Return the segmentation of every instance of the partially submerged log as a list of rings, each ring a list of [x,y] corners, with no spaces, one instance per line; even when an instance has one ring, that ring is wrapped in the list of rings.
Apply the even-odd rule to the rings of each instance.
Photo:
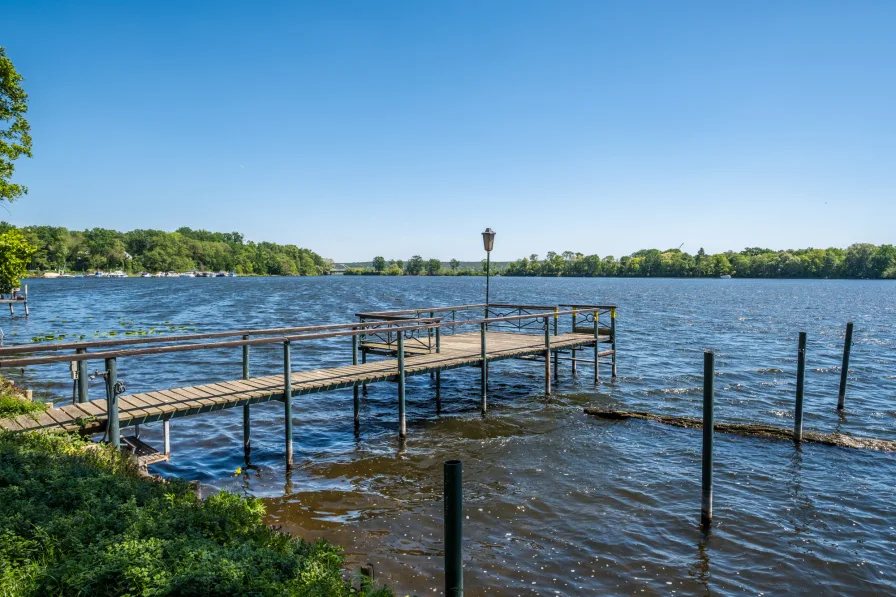
[[[803,432],[802,441],[847,448],[876,450],[896,453],[896,441],[850,436],[837,433],[827,434],[812,432]],[[637,411],[610,410],[597,408],[584,408],[585,413],[599,418],[612,420],[641,419],[684,428],[702,428],[702,420],[694,418],[660,415]],[[722,423],[715,422],[714,427],[715,432],[732,433],[746,436],[793,441],[793,430],[764,425],[752,424]]]

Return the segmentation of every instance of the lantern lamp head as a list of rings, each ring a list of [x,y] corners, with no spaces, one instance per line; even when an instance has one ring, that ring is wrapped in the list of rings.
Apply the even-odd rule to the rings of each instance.
[[[490,253],[492,251],[494,243],[495,231],[491,230],[491,228],[487,228],[482,234],[484,247],[485,251]]]

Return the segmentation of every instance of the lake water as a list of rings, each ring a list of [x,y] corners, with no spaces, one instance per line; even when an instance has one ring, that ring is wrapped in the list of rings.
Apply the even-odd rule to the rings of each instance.
[[[201,480],[204,486],[264,496],[272,523],[305,537],[324,536],[344,546],[353,565],[372,561],[379,577],[403,594],[440,595],[442,583],[441,462],[454,458],[464,461],[466,595],[495,595],[896,594],[895,455],[716,434],[714,526],[707,536],[699,529],[701,432],[636,421],[610,422],[585,417],[584,406],[604,406],[700,417],[703,349],[717,350],[716,420],[792,425],[798,331],[809,332],[804,429],[896,439],[896,282],[612,279],[496,279],[492,280],[493,301],[544,304],[572,302],[618,304],[619,378],[595,388],[586,364],[574,380],[564,363],[552,397],[543,396],[542,364],[506,360],[491,365],[488,417],[478,416],[479,373],[470,368],[443,373],[442,414],[436,416],[432,381],[425,375],[408,379],[408,440],[402,447],[397,440],[396,386],[390,383],[374,384],[362,404],[361,436],[353,435],[351,390],[294,399],[296,470],[284,473],[282,404],[253,406],[253,469],[236,477],[233,472],[244,465],[240,408],[171,422],[173,462],[152,467],[157,473]],[[480,278],[331,278],[30,280],[31,319],[0,317],[7,344],[58,334],[104,337],[110,331],[210,331],[351,321],[354,312],[482,302],[485,281]],[[240,378],[240,354],[234,350],[121,360],[118,374],[132,392]],[[351,363],[348,339],[293,347],[295,370]],[[31,368],[17,376],[26,384],[60,403],[71,400],[72,385],[65,365]],[[856,322],[846,408],[842,416],[835,410],[845,322]],[[280,348],[252,349],[252,375],[275,374],[282,366]],[[160,423],[143,428],[149,443],[160,440]],[[94,381],[90,397],[102,398],[101,385]]]

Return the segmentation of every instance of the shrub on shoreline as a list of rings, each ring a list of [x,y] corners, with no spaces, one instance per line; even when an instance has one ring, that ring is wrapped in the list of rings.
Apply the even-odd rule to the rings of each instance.
[[[259,500],[222,492],[201,501],[187,482],[179,480],[160,482],[141,476],[134,463],[111,448],[75,436],[34,432],[24,433],[0,432],[0,596],[13,597],[64,595],[119,596],[204,595],[299,596],[392,595],[387,589],[355,591],[343,577],[341,549],[322,541],[312,543],[277,532],[263,524],[263,505]]]

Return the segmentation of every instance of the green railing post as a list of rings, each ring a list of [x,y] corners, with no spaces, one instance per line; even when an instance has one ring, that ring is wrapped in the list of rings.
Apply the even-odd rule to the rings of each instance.
[[[600,384],[599,371],[599,311],[595,311],[594,314],[594,384]]]
[[[284,390],[283,396],[284,406],[285,427],[286,461],[287,469],[293,468],[293,424],[291,402],[292,394],[290,340],[285,340],[283,344]]]
[[[793,436],[795,442],[801,442],[802,435],[803,412],[805,372],[806,345],[807,337],[806,332],[799,332],[797,377],[796,388],[796,397]]]
[[[463,597],[463,561],[462,557],[463,513],[462,462],[457,460],[445,461],[443,466],[444,478],[444,509],[443,513],[444,527],[445,577],[445,597]]]
[[[119,401],[115,391],[115,386],[117,383],[117,363],[115,358],[105,358],[106,376],[107,410],[107,432],[111,445],[116,448],[120,448]]]
[[[480,323],[481,329],[481,398],[480,403],[481,413],[484,417],[487,411],[487,395],[488,373],[487,346],[487,339],[486,323]]]
[[[714,353],[707,350],[704,354],[704,386],[703,409],[703,434],[702,469],[701,524],[705,527],[710,527],[712,520],[712,507],[713,495],[712,480],[713,458],[714,410]]]
[[[551,395],[551,348],[550,335],[551,329],[550,322],[547,315],[544,318],[544,328],[545,350],[544,354],[545,370],[545,395]]]
[[[575,347],[571,347],[571,374],[574,378],[577,374],[577,364],[576,359],[577,351]],[[576,316],[575,307],[573,307],[573,312],[571,316],[571,330],[574,335],[576,332]]]
[[[615,307],[610,309],[611,317],[611,338],[612,360],[612,370],[611,375],[614,380],[617,376],[617,367],[616,344],[616,311]]]
[[[353,403],[354,425],[356,432],[359,428],[360,424],[360,407],[359,386],[356,381],[353,385]],[[359,335],[352,335],[352,365],[357,367],[359,360]]]
[[[845,406],[845,397],[849,364],[853,333],[853,322],[848,322],[847,324],[842,363],[841,368],[841,375],[839,388],[837,410],[843,410]]]
[[[246,403],[243,407],[243,433],[244,451],[248,453],[251,449],[250,430],[250,406]],[[242,345],[242,379],[247,380],[250,376],[249,353],[249,345]],[[242,336],[244,341],[249,339],[247,335]]]
[[[404,333],[399,329],[398,336],[398,382],[399,414],[399,437],[403,440],[406,436],[406,420],[405,397],[405,370],[404,347]]]
[[[77,362],[78,390],[78,403],[85,403],[89,401],[89,385],[88,362],[87,360],[82,360]],[[76,354],[84,354],[87,352],[86,348],[80,348],[76,350]]]

